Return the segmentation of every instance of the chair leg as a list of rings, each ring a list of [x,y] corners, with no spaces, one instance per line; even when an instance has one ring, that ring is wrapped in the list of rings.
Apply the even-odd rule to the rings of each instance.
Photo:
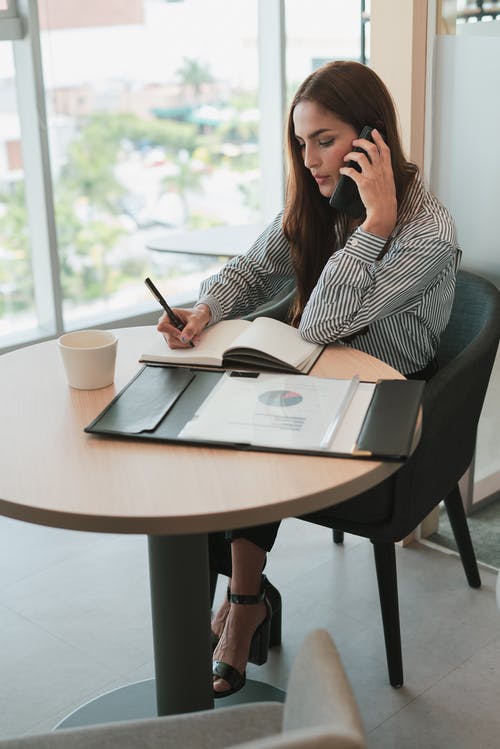
[[[474,588],[480,588],[481,582],[475,554],[471,539],[468,525],[459,489],[458,484],[444,500],[449,519],[467,579],[469,585]]]
[[[333,535],[333,542],[336,544],[342,544],[344,540],[344,532],[340,530],[333,529],[332,533]]]
[[[400,629],[395,548],[394,542],[382,542],[372,541],[373,545],[383,626],[390,685],[399,689],[403,684],[403,673]]]

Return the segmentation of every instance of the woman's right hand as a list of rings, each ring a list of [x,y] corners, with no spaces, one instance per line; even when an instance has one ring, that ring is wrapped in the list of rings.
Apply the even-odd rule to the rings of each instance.
[[[211,316],[210,308],[205,304],[199,304],[191,309],[175,308],[173,312],[181,319],[184,324],[184,328],[180,330],[171,323],[168,316],[165,312],[159,320],[157,327],[158,331],[163,334],[168,346],[173,349],[180,348],[188,348],[191,342],[196,346],[199,342],[201,333],[210,322]]]
[[[361,198],[366,210],[366,217],[361,226],[365,231],[384,238],[388,238],[396,225],[397,215],[397,202],[395,182],[392,168],[390,151],[384,139],[377,130],[373,129],[371,134],[373,141],[362,139],[355,139],[352,144],[360,147],[363,151],[351,152],[344,157],[345,161],[353,160],[362,168],[360,172],[351,167],[343,167],[339,170],[341,174],[351,177],[357,185]]]

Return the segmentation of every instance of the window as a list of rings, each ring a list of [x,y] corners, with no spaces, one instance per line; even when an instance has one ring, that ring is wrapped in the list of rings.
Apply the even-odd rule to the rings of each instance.
[[[205,274],[219,266],[221,261],[148,251],[148,240],[158,234],[228,224],[246,224],[258,221],[259,211],[257,0],[228,3],[221,0],[187,0],[173,4],[154,0],[121,0],[118,13],[99,0],[73,4],[65,0],[39,0],[43,63],[62,292],[64,325],[71,327],[86,323],[89,315],[116,314],[146,299],[142,279],[152,274],[174,300],[191,294]]]
[[[0,348],[22,341],[58,335],[65,329],[136,319],[155,308],[142,281],[147,274],[155,278],[173,304],[193,300],[201,279],[221,265],[224,258],[175,255],[148,250],[148,243],[164,234],[268,221],[283,201],[283,117],[288,92],[321,61],[340,57],[359,58],[360,39],[359,5],[343,0],[315,0],[314,14],[299,0],[125,0],[111,4],[93,0],[0,0],[0,99]]]
[[[298,86],[308,74],[326,62],[337,59],[360,60],[360,40],[361,26],[360,3],[354,2],[337,2],[330,0],[316,0],[308,6],[306,13],[303,0],[286,0],[285,8],[287,44],[286,50],[287,70],[287,93],[290,100]]]
[[[25,186],[21,145],[21,134],[16,91],[14,85],[14,64],[11,41],[1,41],[0,46],[0,243],[0,340],[9,334],[15,337],[16,331],[25,328],[35,328],[36,322],[33,282],[31,268],[31,248],[25,202]]]

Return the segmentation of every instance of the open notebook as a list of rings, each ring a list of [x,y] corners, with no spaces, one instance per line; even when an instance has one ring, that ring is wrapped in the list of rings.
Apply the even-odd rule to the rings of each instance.
[[[305,341],[296,328],[271,318],[259,317],[252,322],[240,319],[222,321],[206,329],[201,335],[201,341],[196,347],[183,349],[170,349],[162,336],[158,335],[157,346],[148,352],[142,354],[139,360],[149,363],[225,368],[246,367],[270,371],[308,373],[325,346]]]

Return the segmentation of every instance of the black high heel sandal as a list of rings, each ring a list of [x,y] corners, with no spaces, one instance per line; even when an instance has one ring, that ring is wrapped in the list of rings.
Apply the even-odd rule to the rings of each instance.
[[[268,598],[264,581],[268,582],[263,575],[260,593],[256,595],[241,595],[228,592],[229,603],[248,605],[246,604],[256,604],[264,601],[266,605],[266,615],[253,634],[249,650],[248,661],[258,665],[263,665],[267,660],[272,630],[274,641],[278,637],[280,641],[273,644],[281,643],[281,598],[278,591],[274,589],[279,597],[279,626],[272,627],[273,612],[271,604]],[[213,690],[214,698],[226,697],[240,690],[246,684],[246,672],[242,673],[232,666],[222,661],[213,661],[213,675],[226,681],[230,685],[229,689],[222,692]]]
[[[271,622],[270,631],[269,648],[281,645],[282,631],[282,601],[280,592],[268,579],[265,575],[262,575],[262,585],[264,589],[266,597],[271,607]],[[211,630],[211,642],[212,652],[214,651],[220,638],[220,637]],[[231,602],[231,591],[229,585],[227,588],[227,600]],[[255,661],[249,659],[252,663]]]
[[[265,591],[266,597],[271,607],[270,639],[269,644],[269,648],[281,645],[282,637],[282,599],[279,590],[274,586],[272,584],[265,575],[262,575],[262,581]]]

